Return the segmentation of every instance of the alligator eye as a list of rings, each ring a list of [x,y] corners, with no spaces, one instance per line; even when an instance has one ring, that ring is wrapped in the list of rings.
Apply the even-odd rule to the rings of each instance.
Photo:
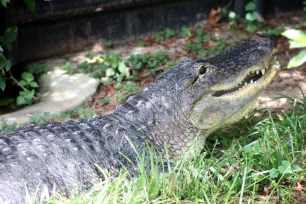
[[[199,68],[199,72],[198,70],[199,75],[205,75],[207,72],[207,67],[204,65],[200,65]]]

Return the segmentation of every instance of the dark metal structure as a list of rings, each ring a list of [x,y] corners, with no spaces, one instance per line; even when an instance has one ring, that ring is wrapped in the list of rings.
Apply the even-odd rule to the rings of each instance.
[[[44,0],[36,1],[35,13],[31,12],[24,3],[19,0],[13,0],[9,6],[9,10],[10,22],[14,24],[24,24],[36,22],[41,22],[47,20],[56,20],[64,18],[96,13],[120,9],[134,8],[139,6],[143,6],[147,5],[151,6],[155,4],[160,3],[170,2],[172,0],[60,0]]]

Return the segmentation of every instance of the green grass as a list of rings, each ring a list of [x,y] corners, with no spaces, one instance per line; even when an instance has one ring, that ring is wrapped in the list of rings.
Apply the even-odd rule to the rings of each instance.
[[[284,203],[304,203],[306,199],[305,189],[301,191],[295,187],[299,184],[305,184],[306,163],[305,159],[306,149],[306,100],[291,99],[295,102],[292,111],[288,113],[283,112],[277,114],[267,111],[268,117],[264,119],[249,119],[211,135],[202,154],[195,156],[191,159],[185,158],[168,167],[169,162],[162,161],[161,156],[154,151],[150,150],[151,166],[150,170],[146,172],[144,166],[144,158],[138,168],[139,176],[131,179],[128,172],[121,172],[120,177],[108,177],[102,182],[83,194],[75,196],[69,199],[51,199],[49,203],[56,203],[60,202],[67,203],[274,203],[280,201]],[[168,168],[168,173],[160,173],[157,166],[162,163]]]

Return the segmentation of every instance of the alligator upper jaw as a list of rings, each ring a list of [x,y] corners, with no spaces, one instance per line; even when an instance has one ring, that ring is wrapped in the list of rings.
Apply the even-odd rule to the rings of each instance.
[[[226,90],[220,90],[216,91],[211,95],[215,97],[230,98],[228,97],[233,98],[243,96],[254,95],[259,93],[267,86],[268,86],[273,79],[280,68],[278,61],[274,60],[267,66],[257,67],[251,70],[243,77],[241,81],[235,84],[234,84]]]

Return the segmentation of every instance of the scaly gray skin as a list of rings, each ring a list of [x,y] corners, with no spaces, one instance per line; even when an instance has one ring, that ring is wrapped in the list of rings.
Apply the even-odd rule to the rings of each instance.
[[[34,194],[39,185],[39,193],[43,189],[48,189],[51,193],[53,188],[67,197],[73,190],[84,191],[101,180],[101,172],[95,168],[95,164],[115,174],[123,165],[132,171],[134,167],[122,154],[137,163],[136,155],[127,138],[128,137],[140,154],[146,150],[145,145],[146,141],[150,141],[159,148],[167,146],[172,157],[179,156],[188,151],[191,155],[199,152],[194,148],[195,138],[198,146],[202,147],[208,134],[220,127],[236,122],[247,114],[264,88],[271,82],[277,71],[278,66],[276,62],[269,66],[275,45],[269,36],[257,35],[217,56],[205,59],[193,60],[186,58],[182,58],[181,63],[161,74],[156,81],[145,88],[143,92],[130,98],[127,103],[118,106],[113,114],[86,120],[70,121],[25,127],[17,130],[0,134],[0,201],[25,202],[25,185],[30,195]],[[265,68],[265,75],[259,78],[257,83],[250,84],[237,91],[238,84],[250,77],[249,73],[255,72]]]

